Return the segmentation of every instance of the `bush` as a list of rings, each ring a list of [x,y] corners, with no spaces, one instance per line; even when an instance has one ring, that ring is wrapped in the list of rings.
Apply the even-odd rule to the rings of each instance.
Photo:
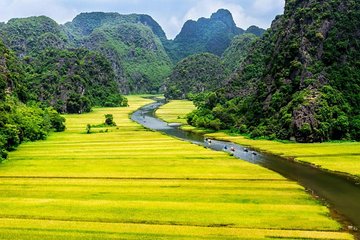
[[[52,127],[55,132],[61,132],[65,131],[66,128],[65,123],[65,118],[60,115],[56,110],[52,108],[47,108],[49,109],[46,109],[47,114],[49,114],[50,118],[50,120]]]
[[[105,102],[104,106],[107,107],[127,107],[128,105],[128,99],[125,97],[119,94],[115,94],[108,96],[108,97]]]
[[[105,117],[105,125],[110,126],[116,126],[116,124],[113,120],[113,115],[111,114],[106,114]]]
[[[91,133],[91,125],[89,124],[87,124],[86,129],[86,133],[89,134]]]
[[[257,138],[261,137],[266,136],[266,128],[264,126],[260,126],[256,128],[250,133],[250,137],[253,138]]]

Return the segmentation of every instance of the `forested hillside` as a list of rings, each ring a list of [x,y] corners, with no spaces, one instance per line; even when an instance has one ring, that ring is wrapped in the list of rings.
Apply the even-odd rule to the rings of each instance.
[[[24,69],[21,76],[22,88],[27,90],[28,98],[35,101],[40,101],[43,106],[52,106],[61,112],[76,113],[86,112],[90,111],[91,107],[96,105],[101,106],[120,106],[125,103],[123,98],[120,94],[120,85],[115,80],[115,74],[108,60],[103,56],[97,53],[84,49],[74,49],[75,43],[70,40],[63,28],[50,18],[42,16],[40,17],[32,17],[20,19],[12,19],[8,23],[0,25],[0,36],[8,47],[15,52]]]
[[[51,131],[64,131],[65,127],[64,123],[65,119],[58,114],[53,108],[40,108],[39,104],[32,102],[28,102],[31,91],[25,87],[25,68],[12,51],[6,48],[0,40],[0,162],[7,158],[7,151],[14,150],[21,142],[30,140],[33,141],[46,138],[47,134]]]
[[[221,86],[225,78],[225,69],[221,60],[218,56],[208,53],[202,53],[189,56],[178,63],[175,67],[169,79],[166,84],[166,92],[165,94],[166,98],[175,99],[183,99],[190,96],[195,94],[213,91]]]
[[[47,106],[52,106],[61,113],[78,113],[89,112],[92,106],[121,106],[126,105],[123,97],[119,95],[118,87],[113,70],[107,59],[98,53],[83,49],[72,49],[66,50],[52,49],[48,49],[39,53],[33,58],[30,57],[25,59],[27,66],[26,85],[27,89],[32,89],[30,96],[34,100],[40,101]]]
[[[100,12],[82,13],[77,16],[70,22],[60,25],[47,16],[12,19],[6,23],[0,23],[0,37],[4,42],[6,46],[13,50],[21,60],[33,62],[42,66],[47,63],[40,63],[36,58],[40,57],[44,59],[44,52],[50,53],[54,49],[68,50],[72,51],[77,48],[83,48],[101,53],[111,65],[112,71],[120,93],[158,93],[163,91],[165,81],[170,75],[175,63],[192,54],[209,52],[221,56],[228,47],[235,36],[246,33],[251,33],[259,36],[263,34],[264,30],[255,26],[249,27],[246,31],[237,27],[229,10],[220,9],[208,19],[202,18],[195,22],[191,20],[185,23],[184,27],[175,40],[168,40],[161,26],[150,16],[141,14],[122,15],[118,13],[104,13]],[[73,73],[68,74],[64,74],[58,78],[53,78],[52,81],[63,78]],[[66,105],[56,107],[66,112]],[[90,99],[94,104],[98,104],[97,99]],[[54,104],[52,100],[44,99],[48,102]],[[61,85],[60,81],[54,85]],[[72,95],[71,91],[65,95]],[[88,76],[79,76],[84,79]],[[38,86],[42,81],[38,80]],[[63,96],[60,101],[64,101]],[[108,92],[113,90],[105,90]]]
[[[172,64],[162,44],[166,37],[162,29],[150,16],[144,15],[121,15],[117,13],[84,13],[77,16],[71,23],[65,24],[64,28],[71,42],[78,47],[83,47],[100,52],[110,61],[115,72],[115,77],[120,87],[121,92],[126,93],[146,93],[151,92],[155,93],[159,92],[165,79],[171,73]]]
[[[55,21],[48,17],[41,16],[39,17],[34,17],[13,19],[9,20],[6,24],[0,25],[0,37],[3,41],[5,45],[15,52],[17,56],[22,57],[36,53],[45,49],[46,48],[57,48],[61,49],[69,45],[68,39],[66,35],[63,31],[60,25],[58,25]]]
[[[230,45],[225,51],[223,55],[223,61],[225,66],[230,72],[234,72],[241,64],[246,58],[246,57],[249,53],[249,51],[251,48],[252,44],[254,44],[258,38],[255,34],[245,34],[234,37]]]
[[[284,15],[276,18],[268,32],[251,47],[249,54],[227,81],[225,87],[209,95],[199,106],[199,110],[191,115],[191,123],[197,125],[201,124],[210,127],[207,123],[216,120],[221,123],[219,127],[245,133],[250,133],[252,137],[266,136],[283,139],[295,139],[302,142],[307,142],[344,139],[360,139],[360,73],[359,69],[360,53],[360,2],[355,0],[344,1],[338,0],[327,1],[315,0],[298,1],[294,0],[287,0]]]

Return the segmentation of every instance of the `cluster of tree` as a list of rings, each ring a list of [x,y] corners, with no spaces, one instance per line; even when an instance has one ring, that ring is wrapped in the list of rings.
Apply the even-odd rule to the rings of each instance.
[[[37,104],[32,103],[25,104],[13,97],[7,96],[6,100],[0,101],[0,162],[6,159],[8,151],[15,150],[19,144],[25,141],[45,140],[50,131],[60,132],[65,130],[65,120],[54,108],[42,108]]]
[[[271,28],[262,38],[251,44],[247,55],[229,78],[225,82],[224,87],[206,95],[198,96],[197,101],[198,110],[189,115],[189,123],[198,126],[217,129],[230,129],[237,132],[249,134],[253,137],[265,136],[270,138],[287,139],[295,139],[302,142],[324,141],[329,140],[352,139],[360,140],[360,64],[360,42],[359,37],[360,27],[360,2],[355,0],[343,1],[338,0],[326,1],[295,1],[287,1],[284,15],[277,17],[273,23]]]

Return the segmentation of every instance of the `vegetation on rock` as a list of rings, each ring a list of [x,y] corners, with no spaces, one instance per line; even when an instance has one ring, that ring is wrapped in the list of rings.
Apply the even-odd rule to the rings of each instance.
[[[225,51],[222,58],[225,66],[227,70],[231,71],[229,72],[234,72],[241,64],[246,58],[246,57],[249,53],[250,47],[255,43],[258,38],[256,35],[252,34],[245,34],[237,36],[232,40],[230,47],[225,50]]]
[[[199,109],[190,116],[189,121],[193,124],[198,125],[196,119],[201,118],[200,125],[211,127],[210,122],[217,122],[220,129],[231,129],[237,132],[250,133],[252,137],[267,136],[271,138],[288,139],[295,139],[301,142],[307,142],[346,139],[360,139],[360,102],[359,87],[360,31],[360,2],[354,0],[346,1],[334,0],[325,2],[313,0],[302,1],[290,0],[286,2],[285,14],[276,18],[268,32],[251,47],[249,54],[227,81],[225,87],[210,94],[197,104]]]
[[[25,88],[23,83],[24,79],[24,68],[21,63],[16,57],[14,53],[6,48],[0,40],[0,162],[7,158],[8,152],[16,149],[19,144],[24,141],[32,141],[44,139],[50,131],[55,131],[59,132],[65,130],[65,119],[58,114],[53,108],[41,108],[38,104],[29,102],[26,104],[28,99],[29,91]]]
[[[121,106],[126,105],[123,97],[119,95],[118,86],[115,80],[115,76],[110,64],[103,56],[95,52],[84,49],[62,50],[52,49],[48,49],[38,54],[36,58],[31,58],[27,60],[29,67],[27,79],[27,84],[29,89],[35,89],[32,92],[32,99],[39,100],[45,105],[55,107],[59,112],[74,113],[90,112],[92,106]]]
[[[68,40],[66,35],[60,26],[55,21],[48,17],[40,16],[41,17],[18,18],[9,20],[6,24],[0,25],[0,37],[3,41],[6,46],[15,52],[18,57],[23,57],[30,54],[37,53],[47,48],[56,48],[61,49],[68,45]]]
[[[177,62],[186,57],[194,54],[208,52],[216,55],[221,56],[223,53],[229,46],[234,36],[245,33],[245,30],[237,27],[233,19],[232,14],[227,10],[221,9],[213,14],[210,19],[205,18],[201,18],[197,21],[190,20],[186,22],[178,36],[172,41],[167,42],[165,45],[171,59],[175,62]],[[262,30],[253,26],[249,28],[248,33],[258,34],[262,35]]]
[[[175,67],[173,72],[168,81],[166,85],[166,90],[165,97],[172,99],[183,99],[192,95],[205,92],[212,91],[220,87],[225,76],[225,70],[220,58],[212,54],[208,53],[203,53],[190,56],[184,59],[178,63]]]
[[[115,73],[115,78],[118,83],[122,93],[149,93],[147,92],[159,93],[165,79],[171,73],[172,64],[162,44],[166,38],[165,34],[161,28],[150,16],[144,15],[121,15],[117,13],[84,13],[77,16],[71,23],[67,23],[64,27],[69,37],[75,46],[82,47],[97,51],[103,54],[111,63]]]

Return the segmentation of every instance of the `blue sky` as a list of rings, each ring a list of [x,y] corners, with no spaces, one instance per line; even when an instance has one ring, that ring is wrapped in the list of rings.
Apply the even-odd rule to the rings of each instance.
[[[7,21],[12,18],[45,15],[50,17],[60,23],[64,23],[71,20],[78,14],[82,12],[102,11],[107,12],[118,12],[123,14],[134,13],[143,13],[151,15],[154,19],[160,23],[169,38],[174,38],[179,31],[186,20],[191,19],[196,20],[201,17],[208,17],[219,8],[224,8],[229,9],[232,13],[236,22],[239,27],[246,28],[251,25],[257,25],[264,28],[268,28],[275,16],[282,13],[284,8],[285,0],[0,0],[0,21]]]

